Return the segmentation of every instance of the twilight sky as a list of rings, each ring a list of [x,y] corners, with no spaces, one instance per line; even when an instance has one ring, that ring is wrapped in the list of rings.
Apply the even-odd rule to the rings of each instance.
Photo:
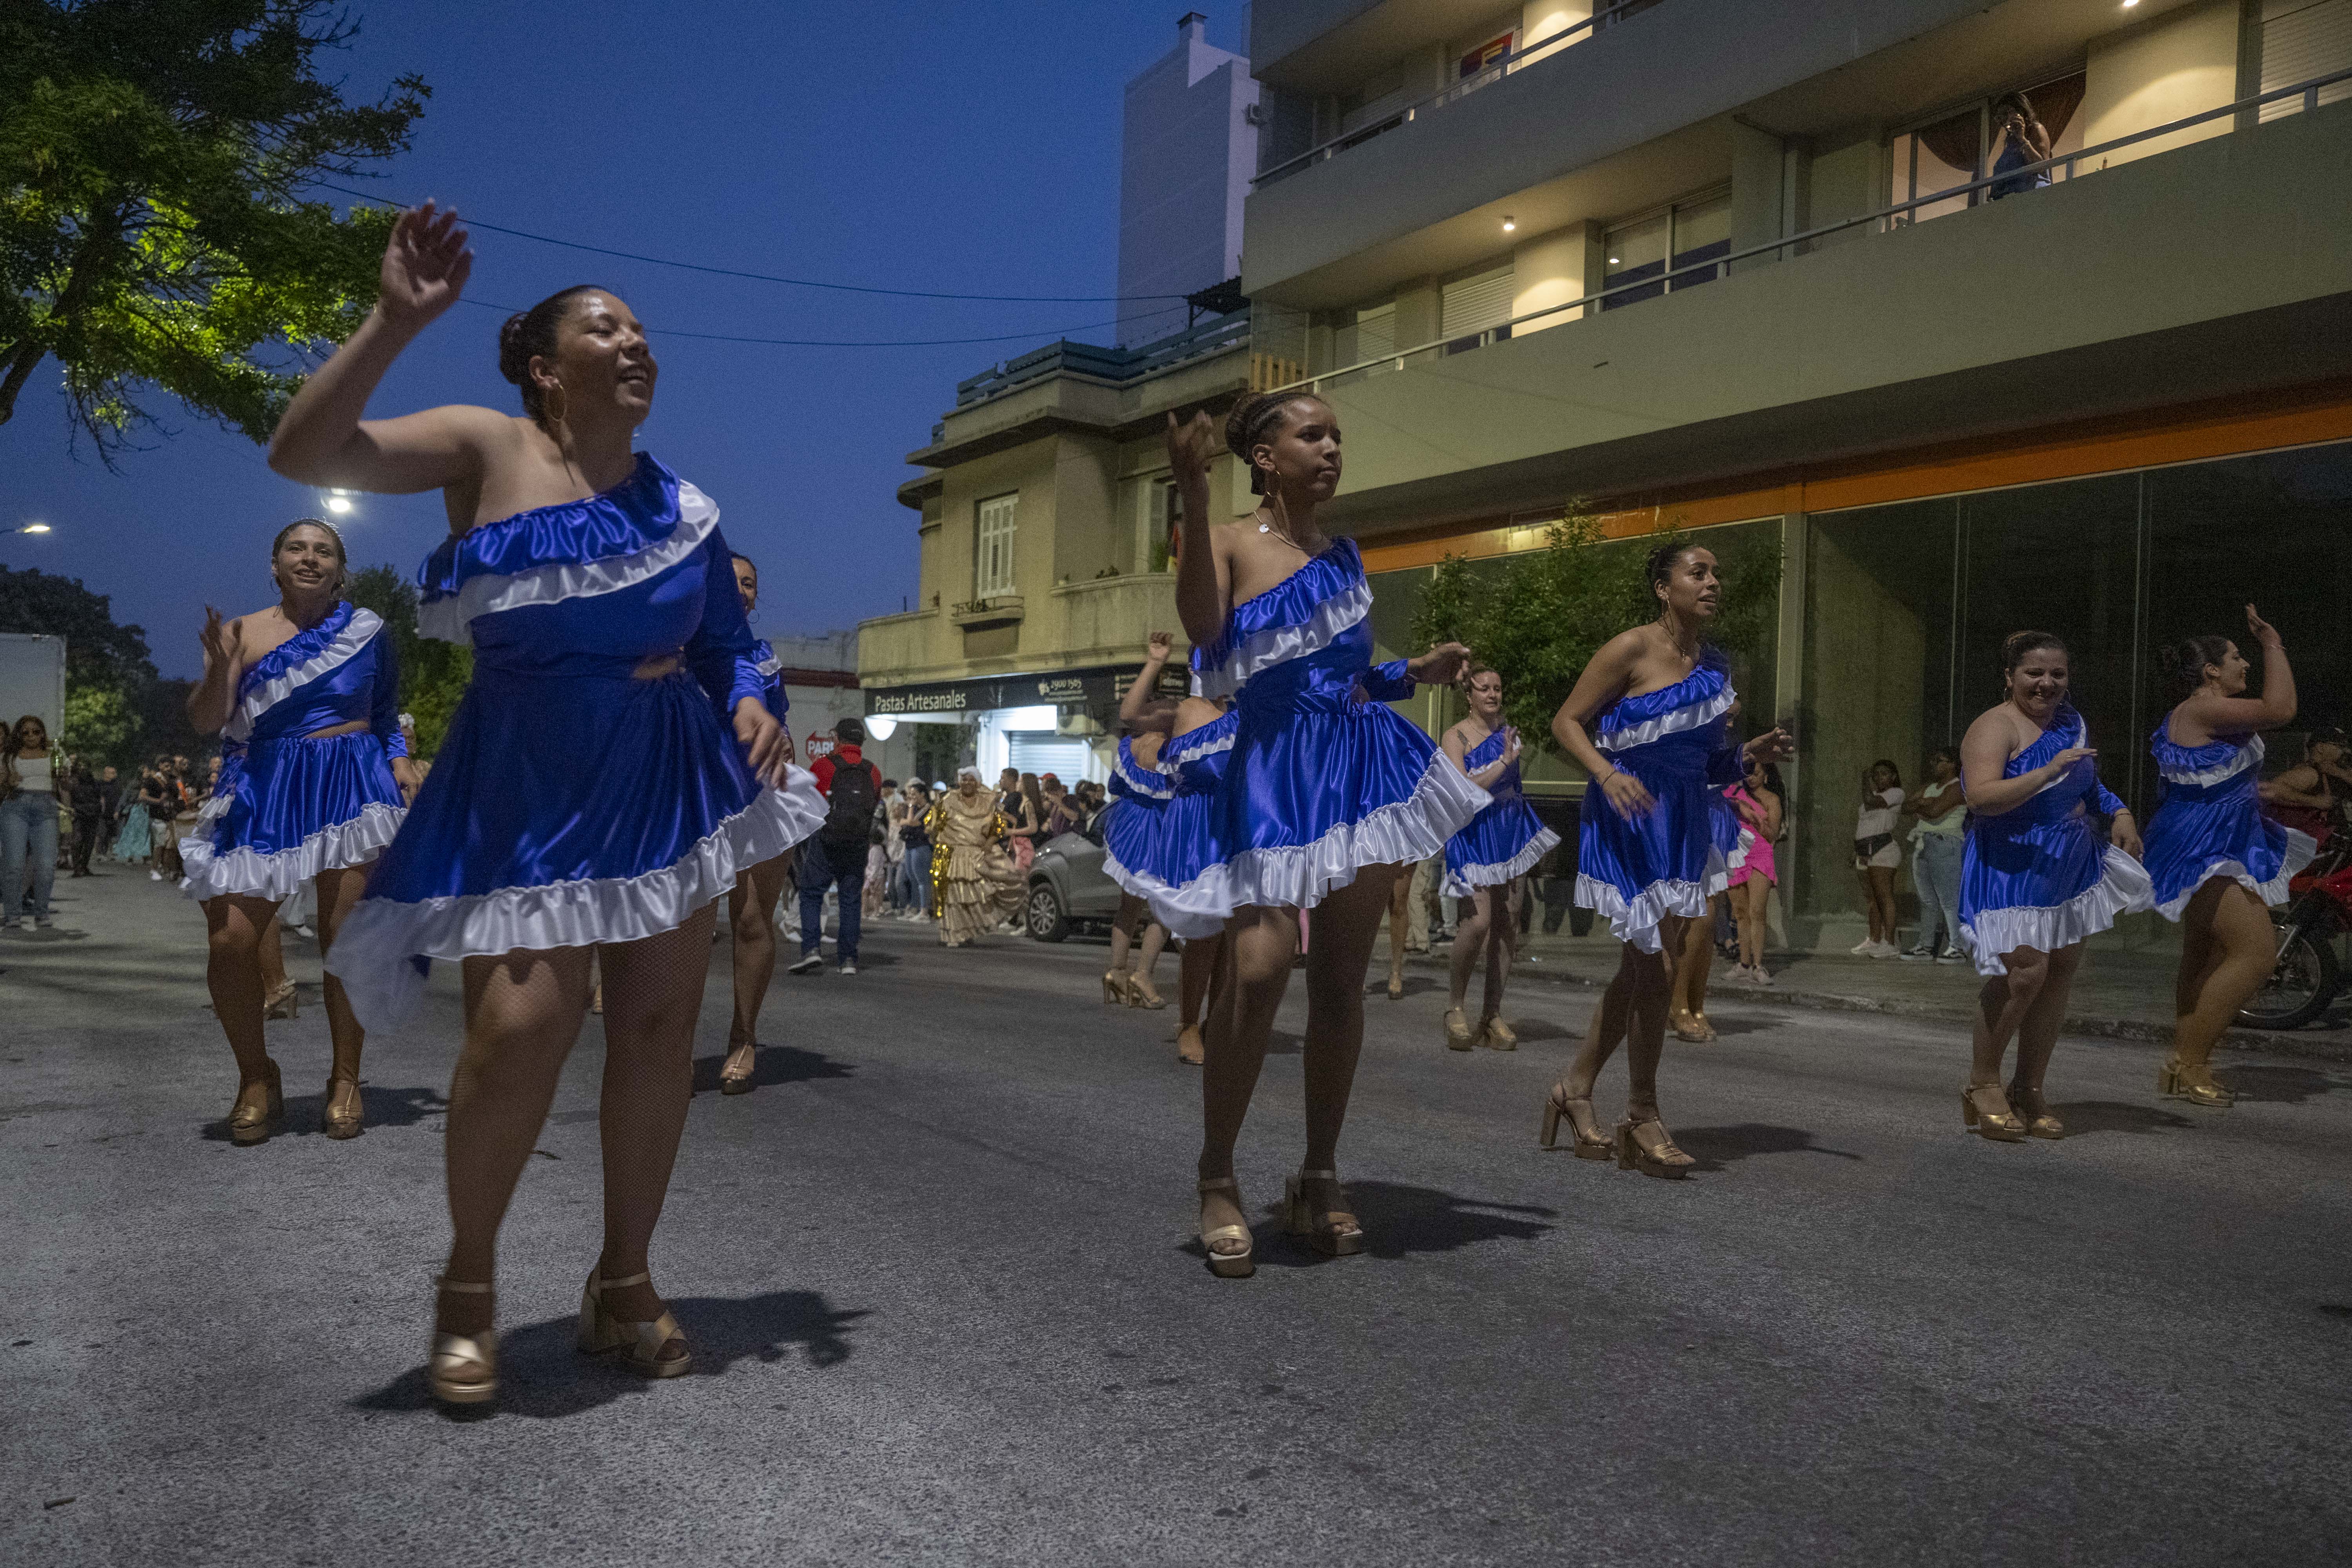
[[[553,0],[354,0],[362,30],[347,55],[320,57],[352,98],[370,100],[400,71],[419,71],[435,90],[410,152],[356,185],[406,202],[430,195],[499,225],[660,257],[840,282],[976,293],[1106,295],[1114,291],[1120,103],[1125,81],[1176,44],[1180,0],[868,0],[848,6],[785,0],[699,0],[672,8]],[[896,300],[701,275],[477,231],[469,298],[518,308],[572,282],[599,281],[623,293],[649,328],[663,374],[641,443],[718,500],[730,542],[762,564],[761,631],[820,632],[896,609],[915,588],[915,518],[893,496],[958,381],[1061,334],[1108,343],[1116,305]],[[282,521],[320,508],[316,492],[272,475],[258,447],[153,400],[166,427],[109,472],[84,441],[72,450],[53,361],[44,364],[0,435],[0,528],[46,521],[50,534],[0,536],[0,563],[76,575],[145,631],[163,674],[194,675],[203,605],[238,614],[271,602],[267,544]],[[378,416],[449,401],[517,407],[494,363],[499,310],[459,303],[408,351],[370,405]],[[355,566],[389,561],[408,574],[447,530],[439,495],[364,498],[342,523]],[[664,331],[861,341],[1027,335],[1004,342],[866,349],[752,346],[666,336]],[[1205,5],[1213,43],[1243,48],[1241,4]]]

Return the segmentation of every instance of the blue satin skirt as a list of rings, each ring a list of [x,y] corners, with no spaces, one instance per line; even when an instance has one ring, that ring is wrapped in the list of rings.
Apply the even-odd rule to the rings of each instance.
[[[2227,877],[2252,889],[2269,906],[2286,902],[2290,879],[2313,859],[2317,846],[2310,837],[2263,817],[2250,792],[2209,801],[2174,795],[2157,811],[2144,836],[2144,863],[2151,881],[2157,912],[2178,921],[2189,901],[2206,879]]]
[[[1707,777],[1707,751],[1670,739],[1628,751],[1611,759],[1642,784],[1655,802],[1654,810],[1628,822],[1596,784],[1588,787],[1580,823],[1576,904],[1593,909],[1609,921],[1613,936],[1646,953],[1662,951],[1658,926],[1666,916],[1695,917],[1705,913],[1709,897],[1727,887],[1739,855],[1741,824]]]
[[[1981,974],[2006,974],[2003,954],[2021,949],[2054,952],[2111,928],[2120,914],[2149,909],[2153,899],[2148,876],[2138,861],[2101,837],[2089,817],[2080,814],[2032,822],[2021,812],[1999,817],[1971,819],[1964,847],[1958,906],[1964,944]]]
[[[1446,892],[1459,899],[1478,887],[1501,885],[1528,872],[1559,841],[1558,835],[1547,827],[1523,796],[1495,800],[1447,842],[1445,848]]]
[[[182,889],[198,900],[233,894],[282,901],[320,871],[365,864],[394,838],[405,812],[383,741],[372,731],[360,731],[317,740],[292,736],[254,741],[244,753],[226,760],[218,785],[180,849],[186,870]]]

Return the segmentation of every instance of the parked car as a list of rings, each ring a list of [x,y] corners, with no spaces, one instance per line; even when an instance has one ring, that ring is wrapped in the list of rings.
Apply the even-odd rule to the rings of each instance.
[[[1102,869],[1105,854],[1100,837],[1101,813],[1085,832],[1067,832],[1052,838],[1038,849],[1029,873],[1024,915],[1029,936],[1042,942],[1061,942],[1076,929],[1107,928],[1117,917],[1121,891]]]

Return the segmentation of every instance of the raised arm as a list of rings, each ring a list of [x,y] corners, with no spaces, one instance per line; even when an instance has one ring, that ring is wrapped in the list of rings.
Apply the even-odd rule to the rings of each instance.
[[[1515,728],[1506,727],[1504,746],[1496,760],[1482,768],[1473,771],[1466,766],[1467,747],[1457,725],[1448,731],[1443,744],[1448,757],[1481,789],[1490,789],[1521,756],[1521,745],[1518,734]]]
[[[186,710],[192,724],[200,734],[215,734],[224,727],[233,712],[243,668],[240,622],[225,621],[217,610],[207,605],[205,622],[199,635],[204,662],[203,676],[187,699]]]
[[[2215,735],[2233,735],[2276,728],[2292,721],[2297,712],[2297,692],[2292,669],[2279,633],[2249,605],[2246,609],[2249,630],[2262,649],[2263,676],[2261,698],[2229,697],[2196,692],[2180,704],[2183,711]]]
[[[272,470],[299,482],[404,494],[463,483],[481,474],[485,450],[509,433],[511,420],[488,408],[451,405],[386,420],[362,419],[369,397],[394,359],[421,331],[458,299],[470,270],[471,254],[453,213],[436,211],[431,202],[403,214],[394,227],[383,261],[379,299],[356,332],[307,379],[280,418],[268,454]]]
[[[1627,631],[1610,640],[1593,656],[1552,721],[1552,732],[1560,745],[1598,783],[1610,805],[1629,821],[1654,809],[1655,801],[1639,781],[1614,765],[1593,742],[1586,728],[1601,709],[1623,693],[1640,656],[1643,642],[1639,631]]]
[[[1172,652],[1172,635],[1162,630],[1149,633],[1145,664],[1122,697],[1118,716],[1123,727],[1130,732],[1172,732],[1176,705],[1155,696],[1160,677]]]
[[[1220,441],[1217,430],[1205,412],[1197,412],[1190,421],[1180,424],[1171,411],[1168,416],[1167,445],[1173,478],[1181,498],[1182,516],[1176,604],[1187,637],[1196,648],[1213,646],[1223,634],[1230,608],[1230,565],[1218,555],[1209,493],[1208,468]]]

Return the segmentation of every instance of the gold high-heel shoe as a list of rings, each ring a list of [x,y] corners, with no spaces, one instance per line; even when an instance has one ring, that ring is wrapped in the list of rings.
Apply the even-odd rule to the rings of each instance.
[[[228,1130],[231,1142],[238,1145],[256,1145],[268,1139],[283,1114],[284,1106],[280,1075],[277,1063],[270,1061],[265,1078],[241,1086],[228,1119]]]
[[[1674,1144],[1662,1121],[1655,1116],[1621,1121],[1615,1128],[1615,1152],[1620,1170],[1636,1170],[1646,1175],[1665,1179],[1683,1179],[1696,1160]],[[1654,1137],[1646,1141],[1642,1135],[1643,1129],[1653,1130]]]
[[[266,999],[265,1020],[297,1019],[299,1009],[296,984],[289,978]]]
[[[1128,1006],[1149,1010],[1162,1010],[1167,1005],[1166,999],[1140,973],[1128,976],[1126,999]]]
[[[2052,1140],[2062,1139],[2065,1133],[2063,1123],[2051,1112],[2041,1091],[2019,1083],[2011,1083],[2006,1092],[2015,1113],[2023,1123],[2027,1135]]]
[[[645,1321],[619,1319],[605,1308],[601,1298],[605,1291],[650,1283],[649,1272],[608,1281],[600,1279],[601,1263],[591,1274],[583,1290],[576,1342],[583,1353],[596,1354],[617,1349],[624,1351],[622,1364],[640,1376],[656,1379],[682,1376],[692,1369],[692,1352],[683,1347],[677,1355],[663,1357],[662,1347],[675,1341],[684,1347],[684,1334],[667,1307],[655,1321]]]
[[[1472,1049],[1475,1042],[1475,1036],[1462,1009],[1450,1007],[1444,1012],[1444,1022],[1446,1047],[1451,1050],[1466,1052]]]
[[[1315,1251],[1332,1257],[1359,1255],[1365,1247],[1365,1233],[1354,1215],[1343,1208],[1310,1209],[1305,1187],[1308,1182],[1328,1182],[1336,1188],[1339,1183],[1335,1172],[1301,1170],[1286,1178],[1286,1229],[1294,1237],[1303,1237]],[[1339,1200],[1343,1205],[1347,1200],[1343,1190]]]
[[[1230,1223],[1213,1227],[1203,1226],[1199,1233],[1211,1273],[1216,1277],[1229,1279],[1250,1278],[1255,1272],[1253,1233],[1245,1223]],[[1237,1182],[1231,1177],[1199,1180],[1195,1191],[1203,1197],[1217,1192],[1231,1192],[1234,1207],[1245,1213]],[[1240,1243],[1238,1251],[1218,1251],[1218,1243]]]
[[[323,1108],[321,1131],[331,1139],[346,1140],[360,1136],[363,1131],[363,1104],[356,1078],[337,1075],[331,1077]]]
[[[487,1402],[496,1396],[496,1331],[488,1328],[474,1335],[452,1333],[436,1328],[433,1334],[427,1369],[428,1389],[436,1400],[451,1405],[470,1405]],[[491,1284],[454,1281],[436,1276],[436,1289],[454,1294],[493,1294]]]
[[[1995,1084],[1965,1086],[1962,1092],[1964,1127],[1990,1141],[2006,1142],[2022,1142],[2026,1135],[2025,1124],[2012,1112],[2001,1086]]]
[[[2201,1080],[2189,1078],[2177,1057],[2168,1058],[2159,1068],[2158,1089],[2162,1097],[2182,1100],[2210,1108],[2227,1108],[2233,1105],[2236,1098],[2235,1091],[2211,1079],[2209,1070]]]
[[[1129,997],[1129,983],[1127,972],[1118,970],[1107,971],[1103,976],[1104,1001],[1107,1005],[1119,1005],[1127,1004]]]
[[[1549,1151],[1557,1147],[1557,1131],[1563,1116],[1570,1126],[1573,1153],[1580,1159],[1597,1161],[1611,1159],[1615,1152],[1614,1140],[1600,1128],[1589,1097],[1566,1097],[1556,1083],[1548,1097],[1539,1134],[1539,1146]]]
[[[1405,993],[1402,974],[1392,971],[1387,982],[1386,994],[1389,1000],[1393,1001],[1401,1000]]]
[[[1180,1029],[1177,1040],[1177,1050],[1180,1062],[1185,1065],[1200,1066],[1204,1064],[1205,1055],[1203,1036],[1198,1026],[1182,1026]]]
[[[1670,1014],[1670,1026],[1676,1038],[1692,1043],[1708,1043],[1718,1037],[1703,1013],[1674,1012]]]
[[[724,1095],[738,1095],[751,1092],[753,1086],[756,1046],[747,1043],[731,1047],[719,1076],[719,1089]]]
[[[1497,1016],[1482,1020],[1477,1042],[1487,1048],[1498,1051],[1517,1051],[1518,1037],[1509,1025]]]

